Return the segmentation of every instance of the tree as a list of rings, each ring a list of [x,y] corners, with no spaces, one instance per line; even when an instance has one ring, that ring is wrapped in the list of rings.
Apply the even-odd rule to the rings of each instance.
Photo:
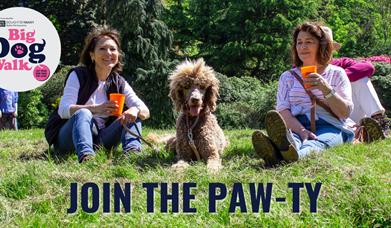
[[[391,29],[390,21],[391,17],[391,2],[387,0],[376,0],[372,1],[358,0],[330,0],[321,15],[334,31],[334,39],[341,43],[342,47],[339,54],[343,56],[351,56],[351,57],[387,54],[391,54],[391,44],[389,36]]]
[[[151,119],[147,122],[153,126],[165,127],[172,126],[174,120],[171,103],[168,97],[168,84],[167,77],[175,62],[170,61],[169,56],[169,52],[172,45],[172,34],[161,18],[163,8],[161,0],[132,0],[130,1],[105,1],[106,20],[108,24],[120,31],[122,36],[122,47],[125,54],[125,63],[124,74],[138,94],[146,103],[151,110]]]
[[[78,1],[72,0],[63,0],[59,1],[55,0],[11,0],[0,3],[0,9],[3,9],[11,7],[20,6],[31,8],[45,15],[55,26],[61,40],[61,63],[67,65],[75,65],[79,62],[79,57],[83,44],[85,35],[90,31],[93,26],[100,22],[96,12],[100,7],[96,1],[88,0],[82,0]]]
[[[148,0],[112,1],[100,0],[96,1],[88,0],[64,0],[60,1],[52,0],[28,0],[23,2],[24,6],[34,9],[40,12],[50,19],[55,26],[61,39],[62,49],[62,54],[61,58],[62,64],[69,65],[77,65],[83,45],[84,38],[87,34],[94,26],[106,24],[119,30],[122,35],[122,45],[125,56],[125,60],[124,75],[139,95],[147,104],[151,111],[152,118],[148,123],[154,126],[172,126],[174,119],[170,101],[167,96],[168,96],[167,76],[174,63],[168,59],[173,37],[172,34],[164,22],[160,20],[163,8],[162,4],[160,0]],[[11,1],[6,4],[1,3],[0,7],[5,8],[16,6],[22,1]]]
[[[218,71],[230,76],[253,76],[266,81],[277,78],[290,64],[290,57],[289,50],[291,39],[291,31],[301,21],[318,18],[318,7],[321,1],[297,0],[281,0],[277,1],[269,0],[185,0],[170,0],[168,7],[167,17],[175,18],[167,21],[170,28],[174,31],[175,41],[179,54],[193,58],[202,57]]]

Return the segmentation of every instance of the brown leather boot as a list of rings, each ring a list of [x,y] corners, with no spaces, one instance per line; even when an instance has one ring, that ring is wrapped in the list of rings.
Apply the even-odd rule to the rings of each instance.
[[[264,134],[259,130],[255,130],[252,136],[252,143],[254,148],[256,152],[265,162],[266,166],[273,166],[281,162],[282,158],[281,156],[273,144],[269,137]]]
[[[363,140],[364,142],[369,143],[374,142],[372,141],[380,140],[385,138],[385,136],[380,125],[374,118],[366,117],[362,119],[361,118],[360,124],[363,128],[364,126]]]
[[[388,117],[384,114],[380,114],[382,113],[374,115],[371,117],[376,120],[379,124],[381,127],[383,132],[386,137],[389,135],[390,131],[390,121]]]
[[[267,133],[272,142],[276,145],[282,156],[285,161],[289,162],[298,161],[298,156],[297,147],[296,149],[293,137],[290,131],[287,127],[285,122],[280,114],[276,110],[271,110],[266,114],[265,123]]]

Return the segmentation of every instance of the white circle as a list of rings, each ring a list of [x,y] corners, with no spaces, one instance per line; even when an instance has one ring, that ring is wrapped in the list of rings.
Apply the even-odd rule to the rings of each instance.
[[[42,14],[32,9],[21,7],[12,7],[0,11],[0,88],[21,92],[34,89],[42,85],[50,79],[59,64],[61,52],[61,45],[59,36],[53,24]],[[3,44],[7,41],[10,46],[7,54]],[[12,56],[12,49],[16,54]],[[45,58],[43,61],[43,55]]]

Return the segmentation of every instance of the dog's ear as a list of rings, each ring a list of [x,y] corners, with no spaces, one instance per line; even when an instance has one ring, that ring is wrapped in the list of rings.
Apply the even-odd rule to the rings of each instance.
[[[174,104],[175,108],[176,111],[179,112],[183,109],[185,101],[184,100],[183,90],[179,88],[180,89],[176,89],[172,88],[171,87],[169,95]]]
[[[213,85],[208,87],[205,93],[205,97],[204,102],[205,100],[205,106],[208,110],[210,112],[214,112],[216,109],[216,105],[217,99],[219,95],[218,90],[218,85]]]
[[[183,89],[181,88],[180,88],[176,90],[177,98],[176,103],[175,101],[176,111],[178,112],[182,111],[184,108],[185,103],[186,103]]]

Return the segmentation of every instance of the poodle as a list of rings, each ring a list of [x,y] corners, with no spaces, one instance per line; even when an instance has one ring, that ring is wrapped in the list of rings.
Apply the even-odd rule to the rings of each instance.
[[[216,109],[216,103],[218,95],[219,83],[212,68],[206,65],[202,58],[195,61],[191,61],[187,60],[177,66],[175,71],[169,76],[170,86],[170,91],[169,95],[174,104],[176,111],[180,112],[176,122],[176,137],[169,141],[166,147],[176,152],[177,163],[172,166],[173,169],[181,170],[187,167],[189,161],[202,159],[207,161],[207,170],[213,173],[217,172],[222,168],[220,156],[223,150],[228,144],[223,132],[218,123],[216,117],[212,114]]]

